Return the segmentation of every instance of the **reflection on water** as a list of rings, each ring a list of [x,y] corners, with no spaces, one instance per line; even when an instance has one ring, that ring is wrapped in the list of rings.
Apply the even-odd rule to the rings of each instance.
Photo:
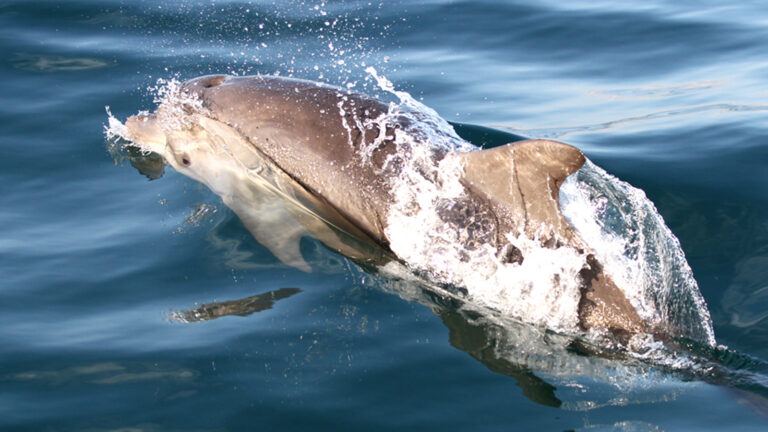
[[[367,277],[368,283],[407,300],[425,305],[440,318],[449,331],[449,341],[452,346],[469,354],[493,372],[511,377],[531,401],[546,406],[582,411],[608,406],[616,406],[672,400],[695,387],[695,384],[686,383],[675,374],[653,365],[628,357],[622,352],[604,350],[572,337],[556,334],[544,329],[487,315],[438,288],[415,279],[402,279],[392,276],[381,275],[374,277],[354,266],[351,271],[354,278]],[[207,321],[226,316],[245,316],[272,308],[277,300],[288,298],[300,292],[299,288],[282,288],[270,292],[237,300],[208,303],[190,310],[173,312],[172,319],[183,323]],[[355,305],[343,305],[341,310],[345,315],[354,313]],[[365,328],[365,318],[360,325]]]
[[[585,132],[595,132],[624,126],[630,124],[643,123],[677,116],[694,115],[712,111],[719,112],[753,112],[768,111],[768,105],[743,105],[727,103],[713,104],[653,112],[646,114],[606,121],[598,123],[537,129],[518,128],[508,124],[501,124],[495,125],[512,133],[550,139],[560,139],[571,134]]]
[[[199,375],[196,371],[185,368],[177,368],[169,365],[147,364],[139,363],[133,364],[110,362],[106,362],[49,370],[36,370],[16,373],[6,378],[13,381],[33,381],[53,385],[62,385],[74,382],[81,382],[100,385],[112,385],[161,380],[187,381],[192,380]]]
[[[747,400],[752,406],[765,399],[755,392],[754,386],[759,374],[745,370],[730,370],[728,365],[744,368],[743,359],[737,353],[720,352],[721,359],[712,354],[706,359],[682,351],[676,354],[685,361],[674,367],[632,357],[625,352],[601,348],[579,339],[503,318],[475,308],[444,290],[413,278],[404,279],[390,274],[373,277],[358,267],[350,267],[350,277],[368,279],[366,284],[428,307],[448,329],[450,345],[468,354],[493,372],[513,378],[526,397],[540,405],[578,411],[586,411],[609,406],[622,406],[675,400],[681,395],[697,388],[699,380],[732,387],[739,400]],[[299,288],[283,288],[237,300],[207,303],[193,309],[173,312],[172,319],[184,323],[208,321],[227,316],[246,316],[273,308],[277,300],[286,299],[300,292]],[[131,379],[187,378],[188,374],[166,372],[124,373],[121,367],[105,368],[115,374],[93,383],[117,383]],[[347,320],[355,320],[356,306],[344,304],[340,310]],[[365,328],[365,317],[360,321],[360,329]],[[742,380],[750,374],[748,381]]]
[[[276,290],[242,299],[230,301],[215,302],[203,304],[193,309],[182,311],[176,311],[171,314],[171,319],[181,322],[196,322],[213,320],[221,317],[234,315],[239,316],[247,316],[253,313],[270,309],[274,306],[275,301],[290,297],[302,291],[297,288],[281,288]]]
[[[664,429],[656,425],[641,421],[622,421],[611,424],[598,424],[586,426],[582,428],[575,429],[574,432],[618,432],[616,431],[625,432],[664,432]]]
[[[156,180],[162,177],[165,171],[165,161],[161,156],[154,153],[146,153],[136,148],[128,147],[122,149],[115,145],[106,147],[107,148],[116,165],[127,160],[138,172],[146,177],[150,180]]]
[[[207,220],[217,211],[217,207],[215,205],[207,203],[201,203],[192,207],[190,214],[185,218],[184,223],[185,225],[189,225],[197,227],[203,222]]]
[[[664,98],[709,90],[720,87],[725,85],[724,80],[714,80],[712,81],[691,82],[669,85],[649,85],[633,88],[610,89],[599,91],[591,91],[590,94],[603,97],[610,99],[626,99]]]
[[[492,327],[470,322],[458,311],[447,309],[437,311],[443,322],[450,330],[450,344],[456,348],[466,352],[486,366],[492,371],[515,378],[524,395],[534,402],[547,406],[558,407],[562,406],[562,401],[555,396],[556,387],[544,381],[535,375],[526,365],[513,362],[498,355],[499,340],[494,338],[494,332]]]
[[[591,410],[603,407],[672,401],[705,382],[725,387],[738,402],[764,417],[768,411],[768,363],[723,347],[712,348],[702,344],[684,340],[674,341],[659,351],[638,356],[624,351],[611,350],[592,345],[586,341],[506,319],[478,309],[441,289],[410,278],[402,279],[390,276],[379,276],[376,283],[379,288],[430,308],[448,328],[451,345],[467,353],[493,371],[514,378],[526,397],[538,404],[572,410]]]
[[[15,68],[27,71],[44,72],[71,71],[80,71],[90,69],[100,68],[108,66],[108,63],[101,60],[90,58],[65,57],[54,55],[34,54],[28,53],[19,53],[11,58],[11,63]]]
[[[753,328],[758,326],[768,318],[768,255],[760,255],[746,258],[735,265],[736,275],[731,284],[724,293],[721,305],[725,313],[730,315],[730,325],[742,328]]]
[[[382,277],[377,281],[380,288],[406,299],[428,306],[448,328],[451,345],[467,353],[493,371],[514,378],[526,397],[538,404],[572,410],[591,410],[595,408],[672,400],[694,387],[683,382],[673,373],[668,373],[661,367],[627,356],[625,352],[602,349],[577,338],[554,333],[548,330],[517,322],[475,308],[447,292],[412,279],[407,280],[394,277]]]

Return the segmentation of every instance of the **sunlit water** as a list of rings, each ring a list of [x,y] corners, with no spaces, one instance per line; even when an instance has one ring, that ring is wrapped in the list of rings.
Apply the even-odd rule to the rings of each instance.
[[[715,2],[542,2],[305,2],[80,2],[58,3],[26,1],[0,4],[1,81],[0,226],[0,428],[7,430],[104,430],[397,429],[502,430],[762,430],[765,426],[768,249],[766,62],[768,10],[760,1],[726,5]],[[328,82],[388,98],[365,69],[370,67],[449,121],[493,126],[498,132],[458,125],[457,132],[477,145],[495,145],[519,135],[560,139],[580,147],[596,165],[579,180],[596,188],[574,186],[569,195],[597,199],[627,192],[601,169],[640,189],[652,202],[678,240],[686,259],[681,265],[675,238],[639,230],[646,243],[604,252],[662,257],[690,269],[694,279],[664,280],[661,284],[697,284],[711,314],[717,348],[694,342],[664,352],[649,350],[645,359],[600,350],[578,340],[486,310],[412,278],[412,273],[395,268],[386,274],[360,268],[307,238],[301,250],[315,271],[309,274],[284,266],[254,240],[216,196],[198,184],[155,162],[128,153],[108,154],[103,133],[106,104],[119,119],[151,107],[157,78],[188,78],[207,73],[276,73]],[[687,305],[663,309],[671,322],[690,323],[685,314],[702,314],[699,299],[670,296],[647,299],[654,305]],[[606,212],[656,217],[635,202]],[[600,228],[626,235],[620,224]],[[589,224],[582,210],[568,216]],[[691,329],[700,341],[709,338],[706,331]]]

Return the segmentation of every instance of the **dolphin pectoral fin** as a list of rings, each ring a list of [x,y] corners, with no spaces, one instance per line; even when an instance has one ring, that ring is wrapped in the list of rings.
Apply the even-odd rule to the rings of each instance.
[[[580,169],[586,159],[579,149],[560,142],[547,140],[525,140],[481,151],[456,154],[448,157],[460,157],[464,170],[463,184],[472,192],[487,201],[495,211],[500,221],[512,226],[500,227],[508,232],[524,230],[530,236],[542,235],[564,241],[570,240],[573,235],[571,230],[560,211],[558,196],[559,189],[566,177]]]
[[[320,196],[311,192],[288,176],[284,175],[276,179],[279,189],[288,196],[290,200],[295,201],[295,206],[291,207],[294,211],[292,213],[296,219],[306,227],[314,235],[318,237],[317,232],[328,231],[336,231],[346,236],[357,239],[362,243],[381,247],[382,245],[341,214],[336,208],[331,205]]]
[[[254,238],[271,252],[278,260],[287,265],[308,273],[312,272],[312,268],[304,259],[300,250],[300,239],[308,234],[304,227],[294,219],[292,215],[285,209],[280,201],[254,204],[254,203],[225,202],[235,213]]]
[[[311,273],[313,268],[304,260],[300,250],[300,240],[306,233],[302,227],[301,229],[287,234],[289,235],[282,235],[275,239],[274,237],[267,241],[261,243],[271,251],[281,262],[304,272]]]

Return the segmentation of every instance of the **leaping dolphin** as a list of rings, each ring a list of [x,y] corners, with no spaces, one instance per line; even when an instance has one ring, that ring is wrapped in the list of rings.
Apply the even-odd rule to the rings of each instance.
[[[161,154],[174,169],[209,186],[239,217],[254,236],[284,262],[304,270],[309,270],[298,249],[298,239],[309,231],[332,248],[355,259],[367,259],[372,246],[384,254],[399,255],[391,246],[391,228],[396,222],[391,209],[404,201],[395,186],[420,150],[397,139],[402,130],[423,130],[430,125],[414,125],[414,118],[393,112],[393,107],[375,98],[314,82],[279,77],[210,75],[189,80],[181,85],[182,104],[162,103],[153,114],[139,114],[126,120],[126,137],[144,149]],[[431,146],[416,171],[433,182],[441,183],[429,166],[459,166],[461,191],[437,210],[440,218],[469,251],[492,247],[501,263],[520,263],[527,258],[512,239],[515,234],[534,239],[547,248],[571,247],[583,254],[577,322],[582,329],[605,329],[620,337],[653,331],[561,214],[557,195],[564,180],[582,166],[586,158],[578,148],[551,140],[526,140],[487,150],[463,147],[458,151],[442,145]],[[263,223],[258,214],[265,205],[280,208],[272,223]]]

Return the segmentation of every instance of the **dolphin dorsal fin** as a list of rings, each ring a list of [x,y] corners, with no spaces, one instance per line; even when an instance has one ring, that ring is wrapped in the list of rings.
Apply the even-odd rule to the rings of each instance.
[[[490,149],[451,155],[460,159],[464,169],[463,183],[470,192],[480,196],[493,208],[499,219],[500,228],[506,232],[518,232],[522,229],[529,236],[538,236],[544,240],[571,240],[572,232],[560,211],[558,197],[559,189],[566,177],[580,169],[585,161],[583,153],[577,148],[557,141],[545,140],[525,140]]]

